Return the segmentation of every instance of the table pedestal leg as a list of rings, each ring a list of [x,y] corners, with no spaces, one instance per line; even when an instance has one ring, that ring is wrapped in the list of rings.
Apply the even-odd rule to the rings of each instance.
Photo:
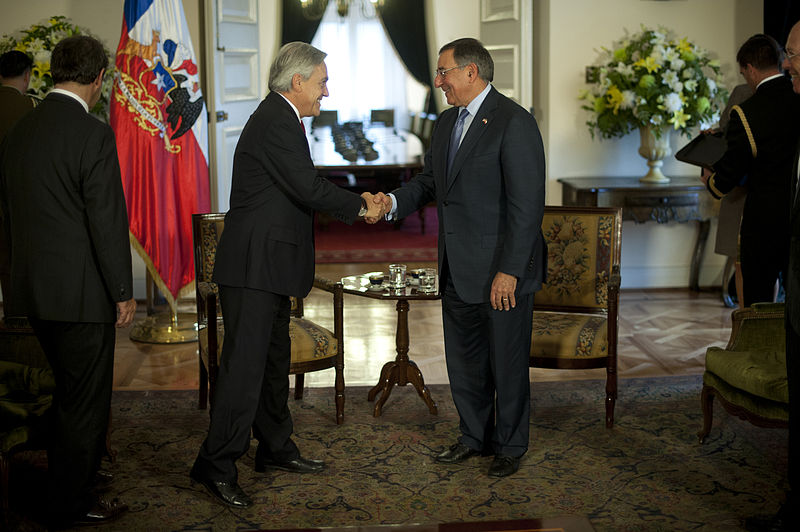
[[[397,303],[398,320],[397,324],[396,343],[397,356],[395,360],[383,365],[378,383],[368,392],[368,400],[373,402],[378,392],[382,392],[374,407],[373,415],[377,417],[381,415],[382,407],[390,395],[394,385],[404,386],[411,383],[428,406],[430,413],[436,415],[438,412],[437,405],[433,400],[422,375],[416,364],[408,358],[409,340],[408,321],[409,301],[400,299]]]

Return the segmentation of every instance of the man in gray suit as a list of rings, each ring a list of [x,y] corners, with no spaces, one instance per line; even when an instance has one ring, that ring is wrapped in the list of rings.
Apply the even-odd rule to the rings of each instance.
[[[108,59],[101,43],[88,36],[73,36],[60,41],[52,52],[51,73],[56,86],[40,104],[13,127],[0,149],[0,196],[5,228],[11,247],[12,306],[7,314],[27,316],[53,370],[56,384],[52,408],[52,433],[47,451],[54,524],[97,524],[117,517],[128,508],[119,502],[100,499],[93,490],[105,444],[110,407],[116,327],[127,327],[133,320],[136,304],[132,296],[132,271],[127,216],[114,135],[110,127],[87,112],[98,100]]]
[[[545,197],[545,158],[540,134],[534,116],[492,87],[493,61],[487,50],[475,39],[467,38],[454,41],[440,48],[435,81],[453,107],[443,113],[436,123],[422,174],[386,196],[378,195],[374,201],[383,201],[391,216],[402,218],[435,199],[439,218],[438,258],[447,367],[453,399],[460,415],[460,440],[435,458],[438,463],[454,464],[480,454],[495,456],[487,474],[498,478],[515,473],[528,446],[530,406],[529,359],[534,292],[541,288],[546,269],[546,247],[541,231]]]

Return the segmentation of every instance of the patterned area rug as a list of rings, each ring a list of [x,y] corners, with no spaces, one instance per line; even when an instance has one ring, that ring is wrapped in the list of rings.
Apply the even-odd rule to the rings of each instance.
[[[208,412],[197,410],[195,392],[119,392],[114,394],[112,442],[119,456],[110,468],[116,475],[114,493],[130,505],[130,512],[108,530],[244,530],[285,528],[428,524],[561,517],[587,517],[597,531],[705,530],[738,530],[746,516],[777,511],[785,486],[787,431],[760,429],[730,417],[717,404],[714,428],[704,446],[695,437],[702,421],[699,377],[621,380],[614,429],[604,428],[603,381],[534,383],[531,445],[518,474],[504,479],[491,479],[485,474],[492,458],[474,458],[460,465],[435,465],[430,458],[453,442],[457,432],[457,417],[447,386],[430,386],[440,414],[432,416],[411,386],[394,389],[379,418],[373,418],[366,388],[347,388],[345,423],[336,427],[331,389],[308,389],[302,401],[289,400],[295,422],[295,439],[305,456],[325,459],[329,466],[323,475],[302,475],[280,472],[257,474],[252,470],[254,447],[239,462],[240,484],[257,502],[250,510],[238,511],[218,505],[187,474],[207,428]],[[17,460],[12,471],[11,505],[27,531],[36,529],[37,510],[27,501],[38,500],[34,478],[41,479],[42,457],[30,453]]]

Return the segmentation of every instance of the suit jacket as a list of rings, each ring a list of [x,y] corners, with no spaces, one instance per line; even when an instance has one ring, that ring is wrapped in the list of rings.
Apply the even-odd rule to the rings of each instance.
[[[793,327],[796,333],[800,335],[800,192],[797,180],[798,164],[798,158],[800,158],[800,143],[798,143],[794,156],[794,164],[791,176],[791,188],[792,207],[790,212],[789,237],[789,262],[785,284],[786,294],[786,313],[787,323]]]
[[[0,86],[0,143],[4,138],[13,125],[23,116],[35,107],[34,100],[31,96],[20,93],[16,88],[9,86]]]
[[[114,135],[110,127],[85,111],[79,102],[66,95],[51,93],[12,129],[0,150],[0,199],[6,218],[5,228],[11,244],[12,313],[46,320],[106,323],[116,321],[116,303],[132,298],[132,270],[127,217]]]
[[[728,149],[721,159],[713,166],[714,172],[708,182],[708,190],[718,198],[728,193],[746,176],[747,196],[745,202],[740,232],[743,238],[769,239],[777,245],[785,246],[788,230],[790,203],[790,175],[793,162],[793,155],[800,131],[797,126],[800,121],[800,97],[793,92],[790,79],[781,77],[763,83],[750,98],[732,109],[726,135]]]
[[[279,93],[270,92],[249,119],[238,141],[234,156],[230,209],[225,218],[225,228],[218,246],[213,279],[217,284],[263,290],[283,295],[304,297],[312,288],[314,273],[313,211],[323,211],[351,225],[355,220],[362,205],[360,196],[339,187],[318,175],[311,157],[307,140],[296,115],[290,105]]]
[[[459,112],[456,107],[443,112],[435,125],[423,172],[404,186],[393,191],[397,200],[397,216],[402,218],[432,200],[436,200],[439,219],[438,252],[439,270],[443,271],[445,255],[455,288],[461,299],[472,304],[488,301],[493,277],[499,271],[519,277],[518,293],[529,293],[540,289],[546,272],[547,252],[541,229],[545,198],[545,163],[543,145],[538,127],[532,115],[513,101],[491,88],[465,135],[448,176],[446,170],[450,136]]]

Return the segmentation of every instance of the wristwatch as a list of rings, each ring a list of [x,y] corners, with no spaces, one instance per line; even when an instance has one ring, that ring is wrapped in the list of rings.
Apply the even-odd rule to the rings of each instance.
[[[362,205],[358,213],[358,217],[362,217],[366,216],[367,212],[368,212],[367,205],[365,198],[362,197],[361,200]]]

